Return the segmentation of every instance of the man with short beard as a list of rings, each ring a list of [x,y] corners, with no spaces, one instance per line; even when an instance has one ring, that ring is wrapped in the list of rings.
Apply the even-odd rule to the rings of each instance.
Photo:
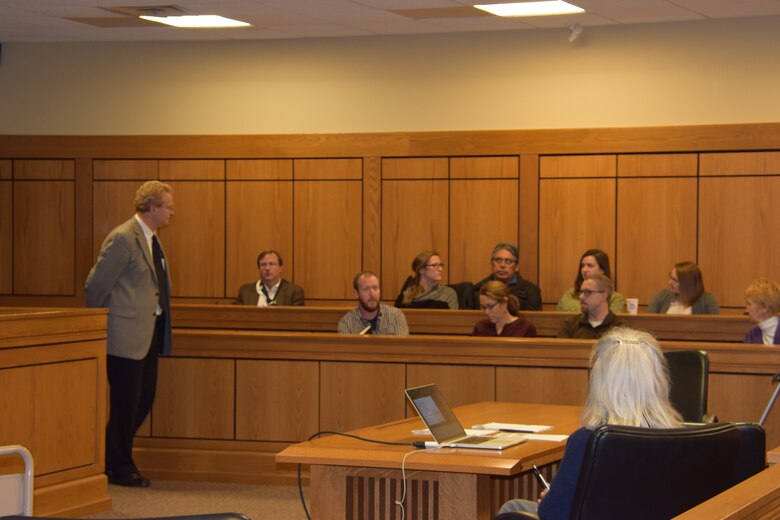
[[[385,305],[380,303],[380,285],[377,275],[369,271],[362,271],[353,278],[353,287],[355,291],[355,295],[358,300],[358,306],[344,315],[338,323],[338,332],[348,334],[405,335],[409,334],[404,314],[400,309]]]

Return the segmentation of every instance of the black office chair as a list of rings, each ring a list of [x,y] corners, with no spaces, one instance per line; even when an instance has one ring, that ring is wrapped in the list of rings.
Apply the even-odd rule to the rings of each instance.
[[[709,361],[707,352],[699,350],[663,352],[669,367],[671,385],[670,394],[670,401],[681,414],[685,422],[696,423],[710,423],[716,420],[714,416],[707,414],[708,382]]]
[[[765,433],[761,427],[752,423],[722,423],[675,429],[651,429],[609,425],[600,427],[592,433],[587,445],[577,484],[570,519],[583,519],[630,518],[640,520],[663,520],[671,518],[701,503],[757,473],[765,468]],[[530,513],[506,513],[497,516],[495,520],[509,520],[539,518]]]

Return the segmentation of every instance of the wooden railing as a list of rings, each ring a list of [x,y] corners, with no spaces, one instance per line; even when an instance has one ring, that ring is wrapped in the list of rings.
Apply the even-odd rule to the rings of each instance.
[[[348,309],[343,307],[287,307],[259,308],[252,306],[178,304],[173,306],[172,314],[174,328],[197,328],[281,331],[335,332],[339,320]],[[722,342],[742,342],[745,334],[751,325],[747,317],[740,315],[717,315],[673,316],[661,314],[648,314],[630,315],[620,315],[629,321],[632,327],[649,331],[661,340]],[[470,335],[475,323],[484,317],[484,312],[468,310],[447,310],[403,309],[412,334]],[[547,311],[525,312],[522,316],[534,324],[540,337],[554,337],[564,319],[573,314]]]

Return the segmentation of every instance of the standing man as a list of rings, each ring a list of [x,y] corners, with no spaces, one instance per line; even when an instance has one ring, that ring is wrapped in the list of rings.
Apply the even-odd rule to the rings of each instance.
[[[501,242],[496,245],[493,250],[491,260],[492,274],[475,285],[475,292],[479,293],[480,288],[489,281],[496,280],[503,282],[509,287],[511,293],[518,298],[520,310],[542,310],[541,292],[538,286],[520,276],[518,269],[519,253],[517,246],[509,243]]]
[[[380,303],[380,287],[377,275],[369,271],[362,271],[353,278],[353,286],[358,303],[358,307],[346,313],[340,320],[338,326],[338,333],[351,334],[408,335],[408,327],[403,313],[400,309],[385,305]]]
[[[558,338],[588,339],[598,339],[613,327],[628,327],[629,325],[624,319],[613,314],[609,308],[609,301],[613,291],[612,281],[602,274],[592,274],[583,281],[579,293],[579,298],[582,314],[573,316],[565,320],[557,335]]]
[[[304,289],[282,278],[283,262],[281,255],[273,249],[268,249],[260,253],[257,259],[257,263],[260,279],[255,283],[246,284],[241,286],[234,304],[249,305],[255,305],[260,307],[273,306],[304,306]]]
[[[111,231],[103,242],[96,263],[91,270],[86,281],[86,295],[87,307],[108,307],[107,354],[107,370],[110,389],[110,411],[106,434],[106,450],[105,471],[110,483],[132,487],[148,487],[151,483],[140,474],[132,458],[133,438],[152,408],[156,389],[158,355],[171,353],[170,292],[169,266],[155,231],[168,225],[174,213],[172,187],[158,181],[148,181],[141,186],[135,196],[135,216]]]

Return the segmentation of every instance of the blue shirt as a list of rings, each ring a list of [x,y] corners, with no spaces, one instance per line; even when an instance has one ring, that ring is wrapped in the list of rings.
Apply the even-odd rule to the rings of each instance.
[[[573,500],[586,447],[592,430],[581,428],[569,436],[562,461],[558,471],[550,485],[550,489],[539,504],[538,515],[543,520],[570,519]]]

